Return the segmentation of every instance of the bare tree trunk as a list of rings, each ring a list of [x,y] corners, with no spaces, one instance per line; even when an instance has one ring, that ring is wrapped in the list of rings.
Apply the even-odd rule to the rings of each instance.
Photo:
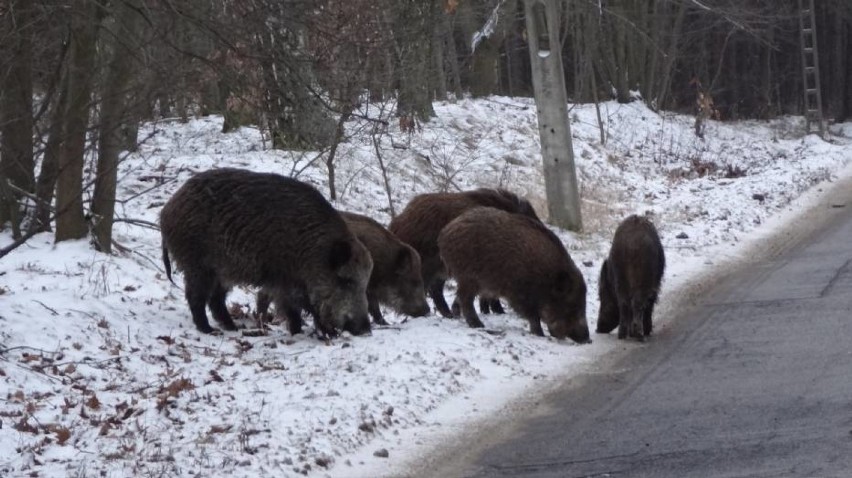
[[[394,3],[396,42],[396,59],[399,66],[397,72],[399,83],[398,116],[426,122],[435,115],[430,94],[429,64],[431,59],[430,48],[431,42],[424,43],[424,39],[431,39],[435,16],[439,11],[435,0],[399,0]]]
[[[111,253],[112,231],[116,193],[118,161],[123,141],[122,134],[122,125],[128,116],[127,105],[128,87],[132,74],[135,43],[138,39],[138,2],[132,4],[128,2],[114,3],[115,31],[112,37],[112,57],[108,66],[106,82],[101,104],[99,134],[99,146],[95,184],[91,208],[94,224],[93,230],[96,249],[102,252]]]
[[[646,74],[642,87],[642,94],[646,104],[656,110],[660,107],[657,103],[656,92],[656,85],[659,61],[661,56],[658,50],[661,44],[663,26],[664,22],[659,1],[653,0],[653,8],[650,33],[651,37],[652,46],[649,50],[645,60],[649,63]]]
[[[450,15],[442,15],[442,20],[447,38],[446,49],[446,56],[449,63],[452,81],[453,91],[457,99],[461,99],[463,92],[459,65],[458,54],[454,37],[452,23],[450,20]]]
[[[32,33],[33,7],[30,0],[12,0],[6,5],[7,12],[0,16],[0,36],[6,36],[0,43],[0,126],[2,137],[0,145],[0,176],[23,191],[32,192],[34,187],[33,126],[32,99],[33,95],[32,56]],[[0,229],[6,221],[12,220],[13,229],[18,230],[22,216],[19,213],[18,194],[10,192],[0,204]]]
[[[761,57],[760,86],[760,103],[758,106],[757,117],[763,119],[769,119],[777,114],[777,107],[773,103],[772,90],[773,92],[772,49],[766,46],[760,45]],[[774,36],[774,30],[770,29],[768,33],[768,37],[771,43]]]
[[[380,130],[381,126],[376,125],[372,135],[372,141],[381,172],[385,191],[388,202],[389,212],[392,220],[396,216],[391,186],[386,164],[385,163],[381,151],[381,136],[384,131]]]
[[[134,95],[130,100],[130,104],[126,106],[130,114],[125,119],[122,125],[121,132],[121,139],[120,149],[132,152],[137,152],[139,144],[139,132],[147,100],[144,93]]]
[[[434,78],[435,82],[434,91],[434,99],[444,102],[447,98],[448,87],[447,86],[445,66],[445,54],[444,45],[445,41],[452,41],[452,37],[448,37],[444,28],[446,24],[441,18],[436,24],[432,40],[432,48],[434,59],[434,69],[435,73]],[[442,18],[447,15],[439,13]]]
[[[84,237],[88,230],[83,210],[82,193],[82,178],[91,95],[94,71],[97,24],[100,18],[99,5],[95,0],[76,0],[70,12],[71,17],[70,40],[70,58],[68,70],[68,85],[69,101],[64,123],[65,138],[60,152],[59,173],[57,184],[57,213],[55,239],[57,242]]]
[[[352,113],[347,111],[341,114],[338,120],[334,136],[326,162],[328,173],[330,199],[337,200],[336,183],[335,184],[336,179],[335,175],[336,171],[334,162],[336,157],[336,153],[340,143],[343,139],[345,132],[345,123],[349,118]]]
[[[848,31],[847,22],[852,21],[843,17],[839,12],[835,12],[833,30],[832,41],[830,46],[831,56],[830,68],[825,68],[825,71],[831,72],[830,83],[831,87],[828,89],[830,93],[827,108],[829,118],[839,118],[843,116],[845,107],[843,82],[850,81],[846,76],[848,58],[849,52],[844,48],[847,42]]]
[[[544,169],[545,184],[550,222],[560,227],[576,231],[582,230],[582,224],[579,196],[568,113],[559,34],[560,12],[557,0],[525,0],[525,10],[534,88]]]
[[[49,119],[48,137],[43,155],[41,168],[36,187],[37,200],[35,219],[32,227],[40,231],[50,231],[50,206],[53,198],[59,172],[59,161],[60,151],[64,137],[64,118],[69,101],[68,80],[67,73],[63,73],[58,84],[58,95]]]
[[[502,41],[496,34],[482,40],[473,53],[472,62],[472,68],[470,82],[470,92],[475,97],[482,97],[498,93],[499,87],[499,48]]]
[[[845,88],[843,89],[845,98],[845,107],[840,116],[835,119],[845,121],[852,117],[852,61],[847,61],[845,73]],[[852,32],[848,33],[846,41],[846,51],[852,50]]]
[[[657,101],[657,107],[661,109],[665,107],[671,85],[674,66],[680,47],[680,39],[686,12],[686,2],[680,2],[678,8],[673,27],[671,31],[672,36],[669,42],[664,66],[660,74],[660,79],[659,86],[656,97]]]
[[[614,27],[614,41],[613,48],[615,56],[615,68],[614,85],[616,90],[617,100],[620,103],[627,103],[631,100],[629,90],[629,78],[627,50],[627,28],[622,19],[616,18],[612,23]]]

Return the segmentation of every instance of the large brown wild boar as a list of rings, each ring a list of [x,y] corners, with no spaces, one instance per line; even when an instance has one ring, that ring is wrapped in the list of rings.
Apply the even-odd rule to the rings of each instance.
[[[539,222],[537,215],[529,202],[508,191],[501,189],[480,188],[475,190],[456,193],[431,193],[418,195],[411,200],[402,212],[391,221],[389,228],[399,239],[413,247],[420,255],[422,263],[423,281],[439,313],[446,317],[454,316],[444,299],[443,290],[448,275],[439,255],[437,240],[442,229],[454,219],[466,211],[479,206],[486,206],[510,212],[522,214]],[[481,308],[502,312],[499,300],[490,301],[486,299],[480,302]]]
[[[609,333],[618,325],[618,338],[623,339],[629,335],[641,341],[652,332],[652,320],[653,310],[657,300],[665,267],[664,251],[656,229],[651,221],[643,217],[632,215],[625,219],[616,230],[608,257],[602,264],[599,285],[600,309],[596,332],[601,333]]]
[[[472,209],[458,217],[445,227],[438,238],[440,253],[450,273],[458,283],[457,294],[463,315],[471,327],[483,327],[473,307],[473,298],[482,292],[490,297],[505,297],[513,309],[530,322],[530,333],[543,336],[541,321],[546,324],[552,336],[559,338],[569,337],[579,343],[589,342],[589,333],[585,315],[586,305],[586,285],[582,276],[557,236],[538,220],[492,208],[481,207]]]
[[[225,298],[232,285],[250,285],[262,287],[276,295],[304,295],[317,314],[325,330],[343,329],[357,335],[371,331],[365,291],[373,264],[368,251],[355,237],[339,214],[314,187],[291,178],[230,168],[222,168],[199,173],[185,183],[164,206],[160,215],[164,265],[171,280],[170,254],[184,275],[186,296],[196,328],[205,334],[213,331],[206,318],[205,303],[209,306],[213,316],[224,329],[233,331],[236,327],[226,307]]]
[[[410,246],[401,241],[378,222],[364,215],[340,211],[349,228],[368,250],[372,258],[373,266],[367,289],[368,308],[374,322],[380,325],[388,325],[382,315],[379,304],[385,304],[402,314],[417,317],[429,314],[429,307],[426,301],[425,292],[421,274],[421,264],[419,254]],[[286,317],[290,332],[294,334],[301,332],[301,313],[304,301],[294,297],[287,297],[276,302],[276,309]],[[257,296],[257,309],[259,314],[264,314],[271,300],[270,296],[262,290]]]

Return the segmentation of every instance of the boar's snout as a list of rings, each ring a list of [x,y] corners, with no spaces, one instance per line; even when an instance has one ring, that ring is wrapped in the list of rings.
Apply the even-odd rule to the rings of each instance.
[[[360,335],[369,334],[371,330],[370,320],[367,314],[355,316],[347,315],[344,318],[344,324],[343,329],[356,336]]]
[[[403,311],[405,314],[414,317],[420,317],[428,315],[431,311],[429,306],[424,297],[422,302],[410,307]]]
[[[572,323],[561,321],[548,324],[548,330],[553,337],[559,339],[569,338],[579,344],[590,343],[590,333],[585,318],[584,318]]]
[[[579,344],[585,344],[590,342],[590,335],[588,327],[584,319],[583,323],[578,326],[573,327],[569,332],[567,336],[574,341]]]

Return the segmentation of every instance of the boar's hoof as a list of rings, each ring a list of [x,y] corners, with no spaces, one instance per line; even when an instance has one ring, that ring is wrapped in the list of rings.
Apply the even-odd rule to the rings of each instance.
[[[640,341],[644,341],[644,332],[642,324],[634,322],[630,328],[630,336]]]
[[[574,342],[581,345],[583,344],[587,344],[592,343],[592,341],[588,333],[584,334],[586,335],[572,336],[570,337]]]
[[[419,307],[412,311],[408,311],[406,314],[415,317],[421,317],[426,316],[430,314],[431,310],[427,304],[424,304],[420,307]]]
[[[345,321],[343,329],[348,332],[355,336],[367,334],[371,333],[371,329],[369,317],[364,316],[357,319],[354,319],[347,317]]]
[[[460,305],[457,300],[454,300],[451,307],[452,317],[457,317],[461,314],[461,310]]]
[[[297,322],[289,321],[288,322],[288,331],[289,331],[291,335],[296,335],[302,333],[302,324],[301,320]]]

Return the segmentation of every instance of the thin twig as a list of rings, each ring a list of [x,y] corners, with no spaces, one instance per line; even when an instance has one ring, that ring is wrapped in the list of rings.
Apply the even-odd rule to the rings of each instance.
[[[10,352],[17,350],[22,350],[24,349],[36,351],[43,355],[46,354],[51,354],[55,355],[61,352],[53,352],[42,349],[36,347],[21,345],[22,346],[17,346],[5,348],[0,348],[0,356],[6,355]]]
[[[168,184],[177,180],[177,176],[166,179],[164,179],[156,184],[139,192],[128,197],[123,199],[116,199],[116,203],[120,204],[124,204],[143,195],[156,189],[158,189]]]
[[[94,366],[105,363],[114,361],[118,361],[126,357],[120,356],[112,357],[100,360],[88,360],[84,359],[75,361],[60,362],[50,365],[58,367],[70,365],[83,365]]]
[[[139,226],[158,231],[160,231],[160,226],[156,223],[144,220],[131,218],[121,218],[117,217],[113,219],[113,223],[124,223]]]
[[[48,310],[55,316],[61,315],[56,311],[56,310],[48,306],[42,302],[38,300],[32,300],[37,303],[43,307]]]

